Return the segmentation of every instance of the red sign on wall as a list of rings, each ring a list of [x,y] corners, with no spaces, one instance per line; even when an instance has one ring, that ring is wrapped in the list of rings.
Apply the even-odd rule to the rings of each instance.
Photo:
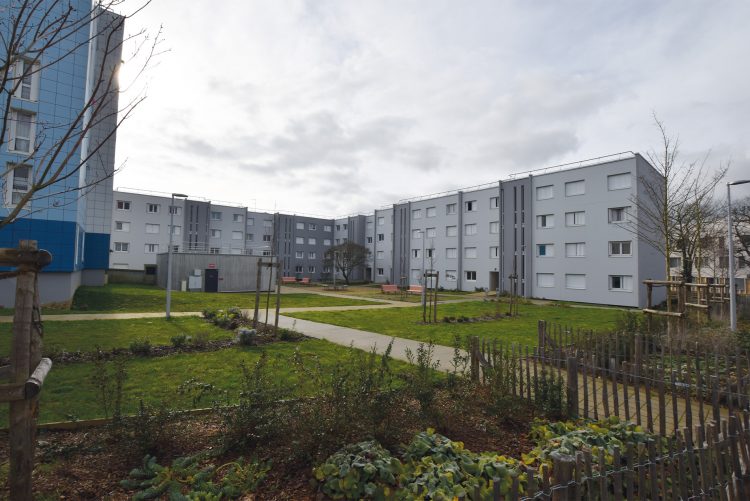
[[[214,269],[216,268],[216,264],[214,263],[210,263],[209,265],[208,263],[208,268],[210,269]]]

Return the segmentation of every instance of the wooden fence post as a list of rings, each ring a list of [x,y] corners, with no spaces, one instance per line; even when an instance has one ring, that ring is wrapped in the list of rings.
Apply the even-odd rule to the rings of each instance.
[[[578,416],[579,401],[578,388],[578,359],[575,357],[568,357],[566,362],[567,368],[567,410],[568,418],[577,418]]]
[[[553,472],[552,501],[566,501],[575,499],[575,489],[570,487],[569,484],[573,478],[573,472],[575,465],[575,458],[555,451],[551,455],[553,462]]]

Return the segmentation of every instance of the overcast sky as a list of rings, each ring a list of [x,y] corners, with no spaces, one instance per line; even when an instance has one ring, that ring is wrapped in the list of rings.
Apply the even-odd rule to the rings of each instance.
[[[651,120],[654,111],[680,140],[686,162],[710,152],[709,164],[731,163],[730,178],[750,178],[750,2],[746,1],[490,1],[233,1],[157,0],[129,23],[129,32],[142,25],[154,33],[162,24],[165,52],[124,98],[146,89],[147,98],[118,132],[118,162],[124,166],[115,178],[115,186],[174,192],[266,208],[332,216],[371,210],[404,198],[495,181],[515,172],[631,150],[644,153],[659,146],[660,138]],[[135,64],[127,65],[122,78],[128,82]],[[750,188],[737,186],[736,196],[750,194]]]

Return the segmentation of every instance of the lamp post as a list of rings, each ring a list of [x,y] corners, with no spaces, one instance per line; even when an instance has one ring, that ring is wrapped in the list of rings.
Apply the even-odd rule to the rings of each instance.
[[[171,204],[169,209],[170,213],[169,238],[167,273],[166,302],[166,319],[170,321],[171,299],[172,262],[173,246],[173,230],[174,226],[173,223],[175,208],[174,203],[176,198],[187,198],[188,195],[177,193],[172,193],[171,200]]]
[[[737,325],[736,298],[735,282],[734,259],[733,239],[732,228],[731,197],[731,186],[739,185],[743,184],[750,183],[750,180],[741,180],[727,183],[727,200],[728,248],[728,263],[730,307],[730,327],[732,331],[736,331]]]

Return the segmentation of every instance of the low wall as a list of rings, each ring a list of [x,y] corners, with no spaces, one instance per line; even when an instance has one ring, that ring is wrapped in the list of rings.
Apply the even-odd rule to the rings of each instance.
[[[156,284],[156,274],[148,275],[142,270],[129,270],[111,269],[107,271],[109,283],[143,284],[153,285]]]

